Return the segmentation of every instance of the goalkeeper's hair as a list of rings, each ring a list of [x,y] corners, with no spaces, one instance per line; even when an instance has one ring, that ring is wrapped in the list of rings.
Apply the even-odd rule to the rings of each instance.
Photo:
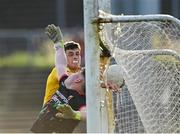
[[[70,42],[65,42],[64,48],[65,50],[66,52],[66,50],[79,49],[81,50],[81,48],[79,44],[79,43],[72,41],[68,41]]]

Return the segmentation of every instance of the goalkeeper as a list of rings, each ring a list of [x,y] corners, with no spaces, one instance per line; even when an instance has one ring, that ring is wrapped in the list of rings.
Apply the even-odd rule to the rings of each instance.
[[[59,83],[59,88],[52,97],[51,99],[44,104],[43,108],[40,113],[38,118],[31,129],[32,132],[65,132],[67,133],[72,132],[75,127],[79,122],[81,120],[86,120],[85,91],[85,70],[84,68],[79,71],[79,72],[69,75],[67,71],[67,61],[66,56],[64,50],[64,45],[62,35],[60,28],[55,26],[52,24],[53,25],[48,25],[46,29],[46,33],[50,39],[54,42],[55,54],[55,63],[57,71],[57,76]]]
[[[67,73],[70,74],[80,71],[81,67],[80,68],[81,61],[81,57],[80,52],[81,54],[81,48],[79,44],[75,42],[71,41],[67,42],[65,42],[64,47],[65,52],[67,59]],[[52,96],[56,91],[59,87],[58,77],[57,75],[57,71],[56,67],[54,67],[49,75],[47,80],[45,93],[44,100],[43,104],[45,104],[50,100]]]

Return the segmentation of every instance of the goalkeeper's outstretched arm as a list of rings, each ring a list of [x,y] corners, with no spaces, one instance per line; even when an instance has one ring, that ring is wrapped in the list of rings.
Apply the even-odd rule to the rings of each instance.
[[[58,80],[60,80],[61,76],[65,74],[67,74],[66,68],[67,66],[67,61],[65,53],[64,48],[63,36],[61,31],[59,27],[54,25],[55,24],[50,24],[52,25],[49,25],[46,27],[45,32],[49,38],[53,41],[55,50],[55,65],[57,69],[58,76]]]

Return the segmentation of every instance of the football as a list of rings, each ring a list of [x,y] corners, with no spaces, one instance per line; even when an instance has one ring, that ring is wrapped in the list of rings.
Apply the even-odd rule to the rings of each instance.
[[[103,76],[106,81],[111,82],[115,84],[119,87],[122,87],[124,83],[123,75],[122,70],[122,69],[119,65],[115,64],[113,65],[111,65],[104,71]]]

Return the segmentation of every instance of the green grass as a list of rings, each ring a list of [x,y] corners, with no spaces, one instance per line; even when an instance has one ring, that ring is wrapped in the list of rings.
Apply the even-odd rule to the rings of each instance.
[[[54,65],[54,55],[52,54],[48,54],[36,53],[38,52],[34,53],[20,52],[16,52],[4,57],[0,57],[0,67],[38,67],[42,68],[52,66]]]

